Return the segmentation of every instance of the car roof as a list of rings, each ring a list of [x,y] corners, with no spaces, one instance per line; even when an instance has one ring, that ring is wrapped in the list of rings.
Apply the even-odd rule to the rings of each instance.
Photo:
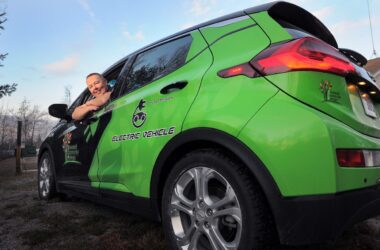
[[[130,57],[150,48],[152,48],[170,40],[175,39],[188,34],[193,31],[201,28],[207,26],[245,15],[266,11],[271,15],[275,15],[277,18],[285,20],[290,19],[294,20],[295,18],[300,19],[308,19],[307,25],[302,28],[312,34],[324,41],[337,48],[337,43],[334,37],[328,29],[315,17],[311,13],[296,5],[287,2],[281,1],[276,1],[267,3],[229,14],[207,21],[183,30],[152,43],[124,57],[108,68],[105,72],[108,72],[127,60]],[[314,26],[319,26],[316,28],[312,27]]]

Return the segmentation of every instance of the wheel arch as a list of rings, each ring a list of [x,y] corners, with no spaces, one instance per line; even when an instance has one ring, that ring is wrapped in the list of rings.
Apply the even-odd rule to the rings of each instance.
[[[258,182],[261,188],[264,193],[273,214],[273,208],[274,204],[281,196],[279,189],[277,185],[269,172],[261,161],[253,151],[235,137],[225,132],[219,130],[208,128],[195,128],[183,132],[177,135],[168,142],[159,155],[155,164],[152,174],[150,189],[150,194],[153,210],[157,219],[161,221],[161,199],[165,182],[174,164],[187,153],[197,149],[206,148],[214,148],[221,150],[229,156],[245,165],[254,179]]]

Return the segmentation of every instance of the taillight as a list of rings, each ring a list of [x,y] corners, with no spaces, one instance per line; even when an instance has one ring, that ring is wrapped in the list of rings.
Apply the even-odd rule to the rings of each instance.
[[[378,150],[372,150],[350,149],[337,149],[336,152],[339,165],[343,167],[371,167],[380,166],[380,151]]]
[[[240,65],[239,65],[223,70],[218,72],[218,75],[221,77],[226,78],[239,75],[244,75],[250,77],[254,77],[259,76],[249,63],[245,63]]]
[[[342,54],[338,50],[324,42],[315,38],[309,37],[305,37],[285,43],[277,44],[271,46],[260,53],[248,63],[244,63],[218,72],[218,75],[224,78],[239,75],[245,75],[249,77],[256,77],[262,75],[268,75],[293,71],[316,71],[327,72],[343,76],[345,76],[350,73],[355,73],[355,66]]]
[[[363,152],[360,150],[337,150],[337,156],[338,162],[340,166],[349,167],[365,167],[365,163],[364,156]]]
[[[310,37],[306,37],[283,44],[274,45],[263,51],[250,62],[262,75],[268,75],[292,71],[319,71],[332,73],[344,76],[350,73],[355,73],[355,66],[343,55],[338,50],[318,39]]]

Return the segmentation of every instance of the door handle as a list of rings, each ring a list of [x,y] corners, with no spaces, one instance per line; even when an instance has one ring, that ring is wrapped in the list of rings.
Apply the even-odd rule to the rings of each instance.
[[[180,90],[186,87],[188,83],[188,81],[179,81],[170,84],[161,89],[160,93],[163,94],[168,94],[173,92],[176,91]]]

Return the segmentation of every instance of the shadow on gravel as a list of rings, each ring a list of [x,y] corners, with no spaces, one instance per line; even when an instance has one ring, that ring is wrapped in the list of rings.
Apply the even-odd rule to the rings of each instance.
[[[26,158],[24,164],[30,171],[24,173],[20,176],[15,176],[14,158],[0,162],[0,249],[135,249],[167,249],[161,225],[122,211],[80,200],[75,199],[63,201],[57,198],[47,202],[38,200],[36,176],[37,172],[33,171],[36,165],[36,158]],[[320,245],[297,247],[280,247],[276,249],[380,249],[380,216],[359,224],[344,232],[342,236],[335,241]]]

